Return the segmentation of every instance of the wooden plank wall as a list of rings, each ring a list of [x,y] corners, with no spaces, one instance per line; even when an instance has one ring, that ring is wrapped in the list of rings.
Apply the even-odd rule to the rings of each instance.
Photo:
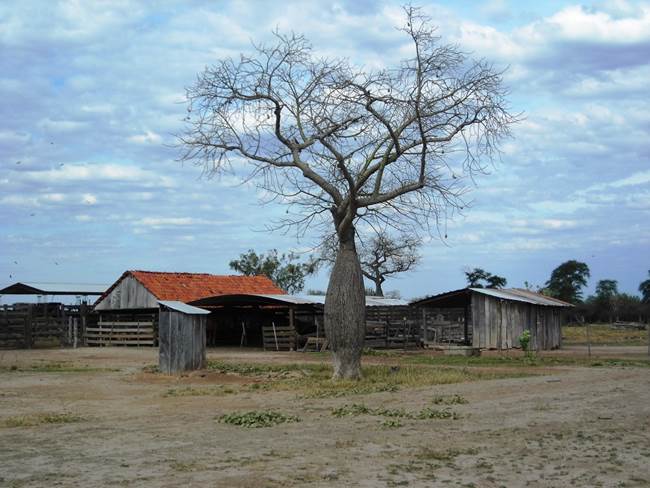
[[[423,342],[430,345],[438,343],[459,343],[464,341],[464,308],[446,308],[420,307],[420,331]],[[471,341],[472,333],[471,323],[468,328],[468,334]]]
[[[119,284],[94,307],[96,311],[110,310],[141,309],[154,308],[158,308],[157,298],[150,292],[137,280],[132,276],[128,275],[119,282]]]
[[[109,313],[103,312],[97,315],[95,321],[91,320],[85,329],[84,338],[85,344],[89,346],[142,346],[149,347],[158,345],[158,310],[133,310]]]
[[[74,340],[74,330],[80,330],[73,328],[79,323],[81,315],[77,306],[69,306],[58,303],[45,303],[41,304],[24,304],[4,305],[0,311],[0,348],[30,348],[34,346],[51,346],[58,347],[70,345],[75,345]],[[88,316],[84,308],[83,317]]]
[[[173,310],[161,311],[159,321],[159,366],[162,373],[169,374],[177,374],[182,372],[200,369],[205,366],[206,358],[206,315],[189,315]]]
[[[288,325],[282,326],[272,325],[268,326],[262,326],[263,344],[264,350],[277,351],[291,351],[296,349],[297,337],[297,333],[295,328]]]
[[[507,349],[520,346],[519,337],[525,329],[531,331],[531,347],[536,350],[547,350],[561,347],[561,328],[563,313],[558,307],[549,307],[501,299],[485,295],[473,293],[471,303],[471,309],[473,336],[472,346],[487,349]]]

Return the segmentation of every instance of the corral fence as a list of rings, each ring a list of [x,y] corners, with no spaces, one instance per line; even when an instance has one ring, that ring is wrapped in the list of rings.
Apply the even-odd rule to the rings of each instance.
[[[150,347],[158,345],[158,322],[159,318],[157,312],[139,312],[135,311],[131,313],[109,314],[99,314],[97,322],[91,327],[86,328],[85,335],[85,344],[89,346],[146,346]]]
[[[40,304],[23,304],[5,305],[0,310],[0,348],[23,349],[46,346],[68,346],[77,347],[83,344],[84,336],[86,328],[93,325],[95,318],[90,312],[86,305],[64,305],[60,303],[44,303]]]

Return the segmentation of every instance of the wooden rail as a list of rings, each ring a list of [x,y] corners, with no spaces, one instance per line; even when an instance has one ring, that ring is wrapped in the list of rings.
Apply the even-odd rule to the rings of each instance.
[[[154,321],[133,322],[103,321],[98,323],[96,327],[87,327],[85,336],[87,345],[96,345],[100,346],[119,345],[153,346],[155,340]]]

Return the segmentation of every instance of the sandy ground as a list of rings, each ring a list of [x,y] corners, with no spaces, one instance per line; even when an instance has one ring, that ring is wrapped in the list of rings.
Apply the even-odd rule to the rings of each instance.
[[[116,348],[86,349],[70,350],[0,351],[0,366],[28,366],[63,361],[102,370],[75,372],[0,371],[0,419],[39,413],[70,413],[84,417],[82,422],[0,428],[0,486],[65,487],[143,486],[258,487],[302,486],[319,487],[463,486],[468,487],[631,487],[650,486],[650,369],[623,367],[608,368],[562,367],[541,376],[473,382],[340,398],[301,399],[291,392],[248,392],[235,395],[170,397],[164,393],[179,385],[225,384],[239,379],[214,373],[176,378],[144,373],[141,368],[157,363],[157,351]],[[461,417],[456,420],[405,420],[402,427],[387,430],[374,415],[334,418],[330,410],[345,403],[362,402],[369,406],[416,410],[430,405],[434,395],[461,394],[469,403],[450,407]],[[273,409],[300,416],[301,422],[260,429],[245,429],[216,422],[215,417],[234,410]],[[296,353],[268,353],[233,350],[210,351],[210,359],[288,361],[303,360],[307,356]],[[624,348],[610,354],[643,355],[643,348]]]

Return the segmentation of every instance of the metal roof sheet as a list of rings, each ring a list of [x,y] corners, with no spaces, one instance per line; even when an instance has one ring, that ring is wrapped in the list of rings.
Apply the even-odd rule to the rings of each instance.
[[[202,306],[216,306],[237,299],[246,300],[246,297],[255,297],[268,300],[272,302],[293,305],[323,305],[325,301],[325,295],[299,295],[277,294],[262,294],[246,293],[244,294],[227,294],[195,300],[190,302]],[[400,299],[396,299],[377,297],[366,297],[366,306],[403,306],[408,305],[408,302]]]
[[[528,303],[545,306],[572,307],[573,305],[563,301],[534,292],[526,290],[513,288],[513,289],[476,288],[475,288],[469,288],[471,291],[503,299]]]
[[[401,299],[387,298],[383,297],[371,296],[366,296],[366,306],[405,306],[409,304],[409,302]],[[314,303],[324,304],[326,296],[322,295],[306,295],[301,297],[308,300]]]
[[[158,303],[173,310],[181,312],[190,315],[194,315],[209,314],[210,311],[193,306],[187,304],[179,301],[167,301],[159,300]]]
[[[0,290],[0,294],[40,295],[102,295],[110,285],[108,284],[84,283],[67,283],[45,282],[17,282]]]

